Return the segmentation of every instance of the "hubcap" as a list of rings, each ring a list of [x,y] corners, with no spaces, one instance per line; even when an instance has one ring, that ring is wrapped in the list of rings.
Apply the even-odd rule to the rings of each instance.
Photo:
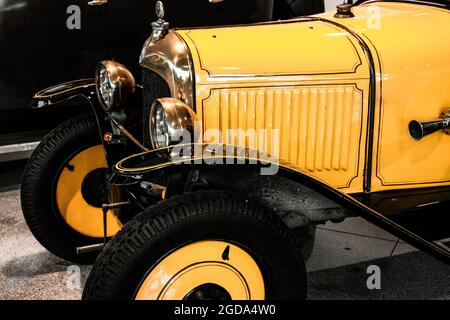
[[[217,301],[219,300],[226,301],[231,300],[230,294],[222,287],[216,284],[211,283],[207,283],[199,286],[194,289],[185,296],[183,300],[213,300]]]
[[[107,165],[102,145],[98,145],[84,150],[75,155],[66,165],[60,173],[56,186],[56,203],[59,211],[66,224],[79,233],[85,236],[99,238],[103,237],[103,215],[101,207],[101,202],[105,199],[100,196],[104,190],[104,175]],[[112,236],[118,232],[122,225],[112,211],[109,210],[107,220],[108,222],[107,235]]]
[[[135,297],[138,300],[261,300],[265,298],[265,286],[261,271],[257,263],[247,251],[236,245],[225,241],[213,241],[200,241],[182,247],[169,254],[153,267],[140,286]]]

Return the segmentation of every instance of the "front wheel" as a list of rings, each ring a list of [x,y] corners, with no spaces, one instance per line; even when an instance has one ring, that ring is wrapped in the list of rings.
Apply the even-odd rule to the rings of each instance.
[[[294,233],[290,231],[276,215],[253,203],[236,195],[221,192],[203,191],[173,197],[150,208],[139,215],[123,228],[116,237],[111,240],[99,257],[87,281],[83,296],[84,299],[139,299],[174,300],[252,300],[275,299],[306,299],[306,273],[301,251],[301,245]]]
[[[103,217],[101,205],[107,201],[105,177],[107,166],[104,150],[101,141],[98,128],[94,115],[83,115],[65,122],[50,132],[41,142],[30,158],[24,172],[21,189],[21,201],[23,214],[29,228],[37,240],[52,253],[64,259],[77,263],[88,264],[94,261],[98,253],[94,252],[77,255],[76,248],[102,242],[103,238]],[[121,223],[113,213],[109,211],[107,236],[112,236],[121,228]]]

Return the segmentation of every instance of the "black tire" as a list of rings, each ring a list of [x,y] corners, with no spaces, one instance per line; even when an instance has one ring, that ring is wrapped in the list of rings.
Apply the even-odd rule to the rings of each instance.
[[[263,271],[266,299],[306,299],[306,273],[301,251],[301,245],[294,233],[290,231],[278,217],[259,206],[235,194],[213,191],[198,191],[168,199],[142,212],[131,221],[110,241],[97,260],[87,280],[82,298],[88,300],[133,299],[143,279],[155,264],[170,253],[184,245],[201,240],[214,239],[232,242],[250,251]]]
[[[101,143],[97,124],[94,115],[81,115],[65,122],[47,134],[33,153],[26,166],[21,184],[21,200],[22,210],[27,224],[36,239],[48,250],[60,258],[81,264],[90,264],[94,262],[98,253],[94,252],[78,255],[75,248],[101,242],[100,240],[82,235],[67,225],[61,215],[55,203],[55,182],[61,169],[75,154],[87,148]]]

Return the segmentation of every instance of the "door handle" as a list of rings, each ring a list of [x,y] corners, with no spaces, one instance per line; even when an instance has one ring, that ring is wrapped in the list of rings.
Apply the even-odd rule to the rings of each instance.
[[[88,5],[93,6],[97,6],[107,4],[108,0],[93,0],[89,2],[88,1]]]
[[[410,135],[413,138],[417,141],[421,140],[424,137],[440,130],[443,130],[445,134],[450,135],[450,108],[447,112],[443,112],[440,116],[440,119],[432,121],[424,122],[419,121],[415,120],[410,121],[408,127]]]

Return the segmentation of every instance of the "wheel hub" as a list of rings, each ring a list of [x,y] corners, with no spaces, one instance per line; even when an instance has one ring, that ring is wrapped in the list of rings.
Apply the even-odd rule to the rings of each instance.
[[[220,286],[216,284],[212,283],[206,283],[195,288],[185,296],[183,300],[192,300],[190,301],[199,300],[212,300],[227,301],[232,300],[230,295],[227,290]]]
[[[105,184],[107,169],[105,168],[98,168],[88,173],[82,182],[81,191],[83,197],[89,205],[97,208],[101,208],[103,204],[108,202],[107,196],[106,183]]]

